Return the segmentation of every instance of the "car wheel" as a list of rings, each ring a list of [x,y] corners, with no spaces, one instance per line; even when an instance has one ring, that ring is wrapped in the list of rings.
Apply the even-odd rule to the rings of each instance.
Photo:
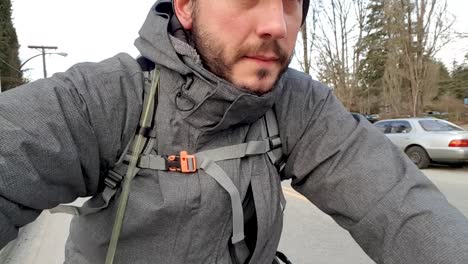
[[[430,163],[430,159],[426,151],[421,147],[417,146],[413,146],[413,147],[408,148],[405,152],[413,163],[420,169],[424,169],[428,167]]]

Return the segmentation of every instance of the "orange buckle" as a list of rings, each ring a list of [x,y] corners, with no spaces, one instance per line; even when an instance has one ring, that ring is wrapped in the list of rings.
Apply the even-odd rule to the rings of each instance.
[[[195,156],[193,155],[188,155],[187,151],[182,151],[181,150],[180,155],[171,155],[167,157],[166,163],[168,171],[187,173],[192,173],[197,171],[196,160]]]

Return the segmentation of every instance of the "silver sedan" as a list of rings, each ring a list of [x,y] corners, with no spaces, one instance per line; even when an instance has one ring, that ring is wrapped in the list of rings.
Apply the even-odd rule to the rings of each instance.
[[[392,119],[379,121],[374,124],[381,131],[396,145],[409,156],[410,159],[420,168],[427,168],[430,163],[446,163],[455,166],[461,166],[468,161],[468,131],[454,124],[444,120],[433,118],[406,118],[404,119]]]

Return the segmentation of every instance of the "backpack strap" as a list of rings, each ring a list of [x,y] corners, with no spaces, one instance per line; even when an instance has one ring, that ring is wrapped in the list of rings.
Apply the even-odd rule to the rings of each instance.
[[[273,108],[269,109],[264,116],[264,125],[266,128],[266,133],[268,140],[269,138],[270,146],[271,150],[267,154],[271,161],[276,167],[279,173],[281,173],[285,166],[285,156],[282,150],[282,144],[281,140],[277,121],[276,114]]]
[[[68,204],[59,205],[49,210],[49,212],[53,214],[60,213],[64,213],[76,216],[93,214],[103,209],[107,208],[111,200],[114,196],[119,187],[128,168],[127,164],[122,164],[113,168],[108,174],[104,181],[106,186],[102,192],[94,196],[88,200],[81,206],[68,205]],[[136,169],[136,174],[138,171]]]
[[[282,142],[280,137],[278,124],[276,114],[273,107],[267,111],[263,118],[263,124],[264,128],[262,132],[264,138],[268,138],[270,146],[270,151],[266,152],[270,160],[277,169],[281,180],[282,171],[284,170],[286,162],[286,156],[283,152],[282,147]],[[287,203],[283,192],[280,187],[280,202],[283,213]]]

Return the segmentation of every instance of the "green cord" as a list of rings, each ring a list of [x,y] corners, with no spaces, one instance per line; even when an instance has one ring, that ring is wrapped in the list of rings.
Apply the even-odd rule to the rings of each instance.
[[[117,245],[122,227],[131,186],[131,182],[138,171],[136,166],[138,161],[139,155],[143,146],[145,137],[141,134],[136,134],[129,166],[125,177],[123,181],[123,185],[113,228],[111,238],[106,257],[105,264],[112,264],[114,259],[117,248]],[[152,81],[150,92],[144,103],[143,110],[140,120],[140,126],[144,128],[150,127],[151,123],[152,110],[154,110],[154,99],[157,94],[159,87],[160,72],[156,69]]]

